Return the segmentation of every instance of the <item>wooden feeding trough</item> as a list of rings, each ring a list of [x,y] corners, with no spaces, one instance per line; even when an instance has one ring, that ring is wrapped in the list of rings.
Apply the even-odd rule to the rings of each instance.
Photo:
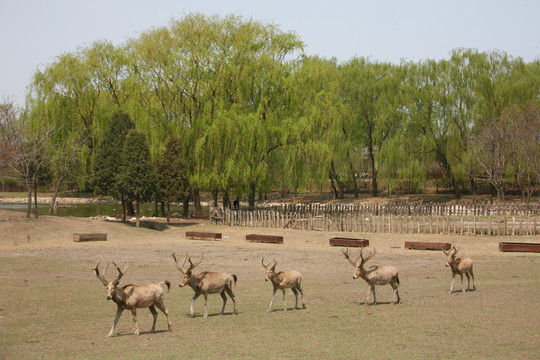
[[[507,242],[500,242],[499,245],[499,250],[503,252],[540,252],[540,243],[529,243]]]
[[[106,241],[107,239],[107,233],[77,233],[73,234],[73,241],[76,242],[97,241]]]
[[[330,247],[331,246],[339,246],[360,247],[365,247],[369,246],[369,240],[367,239],[344,238],[342,237],[334,237],[329,240]]]
[[[201,232],[191,231],[185,233],[186,238],[195,239],[204,239],[217,240],[221,240],[222,238],[222,234],[220,233],[206,232]]]
[[[424,250],[442,250],[443,246],[445,250],[450,250],[451,246],[451,243],[431,242],[405,242],[404,247],[405,249]]]
[[[247,235],[246,236],[246,240],[252,242],[270,243],[279,244],[283,244],[283,236],[267,235],[249,234]]]

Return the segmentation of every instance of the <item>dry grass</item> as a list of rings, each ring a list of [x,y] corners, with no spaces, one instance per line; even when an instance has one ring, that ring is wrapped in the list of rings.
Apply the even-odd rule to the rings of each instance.
[[[124,358],[134,359],[165,358],[281,359],[322,358],[338,359],[368,357],[383,359],[438,358],[458,358],[531,359],[540,356],[540,254],[499,253],[497,245],[500,239],[490,237],[446,237],[407,235],[351,234],[287,230],[217,227],[206,223],[180,222],[166,230],[159,231],[87,219],[47,217],[24,219],[21,214],[0,211],[0,318],[0,359],[23,358],[57,359]],[[112,338],[104,338],[113,322],[116,306],[105,299],[105,289],[91,270],[97,261],[105,262],[111,260],[132,264],[121,283],[140,283],[170,280],[173,285],[165,300],[173,325],[173,332],[168,332],[165,317],[160,313],[155,334],[149,333],[152,319],[148,310],[140,309],[137,314],[142,334],[134,337],[130,312],[124,313]],[[239,279],[235,292],[240,313],[234,317],[230,300],[223,316],[217,315],[221,308],[220,295],[209,295],[209,318],[203,318],[203,298],[195,302],[196,318],[189,318],[189,303],[193,294],[192,290],[178,288],[179,276],[171,256],[172,251],[181,254],[188,252],[195,258],[205,252],[205,260],[197,270],[216,270],[236,273]],[[366,237],[376,247],[378,254],[369,262],[395,265],[400,271],[402,305],[391,305],[392,291],[389,285],[376,288],[380,305],[370,307],[364,303],[368,287],[361,279],[352,280],[353,269],[341,254],[341,248],[328,247],[328,239],[334,236]],[[465,255],[474,258],[477,292],[447,294],[451,280],[451,271],[444,267],[445,258],[442,252],[403,250],[403,241],[453,241]],[[279,270],[295,269],[303,273],[303,285],[307,309],[284,312],[281,297],[278,292],[272,313],[266,312],[271,296],[271,285],[264,281],[265,272],[260,263],[261,256],[277,258]],[[252,232],[284,235],[284,245],[247,243],[244,236]],[[71,235],[77,232],[108,232],[108,242],[74,243]],[[216,242],[184,239],[187,231],[221,231],[226,238]],[[539,241],[533,237],[508,238],[504,241]],[[294,295],[287,291],[288,308],[294,306]],[[460,289],[459,278],[454,288]]]

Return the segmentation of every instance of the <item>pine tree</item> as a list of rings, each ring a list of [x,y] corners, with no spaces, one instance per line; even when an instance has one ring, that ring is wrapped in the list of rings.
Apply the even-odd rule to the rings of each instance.
[[[132,130],[127,134],[122,155],[122,162],[120,166],[119,171],[115,178],[119,187],[123,190],[128,201],[135,201],[136,205],[136,226],[139,227],[140,213],[140,203],[148,202],[154,197],[156,188],[155,175],[151,160],[148,143],[144,134],[136,130]]]
[[[170,224],[170,206],[171,202],[182,200],[186,199],[189,195],[189,180],[187,170],[187,162],[183,152],[181,139],[179,137],[172,135],[169,138],[165,146],[165,150],[158,158],[156,162],[156,170],[157,186],[160,197],[165,203],[167,207],[167,223]]]

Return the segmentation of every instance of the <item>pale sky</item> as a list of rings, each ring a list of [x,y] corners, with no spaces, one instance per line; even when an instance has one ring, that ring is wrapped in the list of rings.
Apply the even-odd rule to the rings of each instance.
[[[117,45],[153,27],[167,26],[171,19],[179,19],[192,12],[224,16],[231,14],[275,24],[283,31],[294,31],[306,45],[306,53],[345,62],[356,56],[370,57],[374,61],[399,63],[402,59],[410,61],[448,59],[451,50],[458,48],[473,48],[482,51],[502,50],[514,57],[520,57],[529,62],[540,58],[540,0],[409,0],[323,0],[147,0],[0,0],[0,101],[7,99],[23,105],[27,86],[36,70],[54,62],[57,56],[88,46],[96,40],[107,40]]]

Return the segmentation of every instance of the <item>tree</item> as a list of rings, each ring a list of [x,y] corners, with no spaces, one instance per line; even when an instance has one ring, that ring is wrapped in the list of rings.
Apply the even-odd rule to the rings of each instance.
[[[71,133],[70,135],[64,137],[55,144],[57,145],[51,145],[49,156],[51,160],[50,170],[54,189],[49,210],[49,214],[52,214],[56,205],[56,200],[60,187],[73,173],[75,169],[81,165],[82,158],[81,154],[85,148],[86,140],[82,134]]]
[[[189,197],[190,188],[185,158],[181,141],[179,137],[171,135],[165,145],[165,150],[156,160],[156,171],[157,189],[161,200],[166,203],[167,211],[167,224],[169,224],[171,212],[170,207],[171,203],[176,201],[183,200]],[[184,213],[184,216],[187,217],[188,213]]]
[[[105,132],[96,152],[93,161],[93,184],[95,193],[103,195],[111,195],[122,201],[122,220],[125,221],[126,217],[126,212],[127,200],[124,188],[118,184],[116,176],[120,171],[123,155],[124,145],[128,132],[134,128],[134,124],[126,113],[120,112],[116,112],[113,116],[109,126]]]
[[[342,85],[342,95],[347,108],[347,125],[344,130],[350,130],[347,136],[358,151],[367,150],[367,155],[369,159],[372,184],[372,196],[377,196],[379,192],[378,187],[378,155],[392,138],[399,125],[400,90],[399,86],[401,82],[399,68],[387,63],[372,63],[366,58],[355,58],[341,67]]]
[[[115,177],[119,187],[122,191],[128,201],[135,201],[136,205],[136,226],[139,227],[140,219],[140,203],[148,202],[154,197],[156,190],[156,179],[150,156],[149,148],[144,134],[136,130],[130,130],[127,134],[121,158],[122,160],[118,173]]]
[[[23,121],[19,121],[10,133],[9,141],[15,148],[13,161],[10,165],[15,172],[20,175],[20,180],[26,188],[28,197],[26,217],[30,218],[31,214],[32,200],[32,193],[34,193],[34,216],[38,218],[37,190],[39,185],[46,185],[50,182],[49,161],[48,155],[49,153],[50,139],[54,133],[54,129],[49,127],[33,128]]]

